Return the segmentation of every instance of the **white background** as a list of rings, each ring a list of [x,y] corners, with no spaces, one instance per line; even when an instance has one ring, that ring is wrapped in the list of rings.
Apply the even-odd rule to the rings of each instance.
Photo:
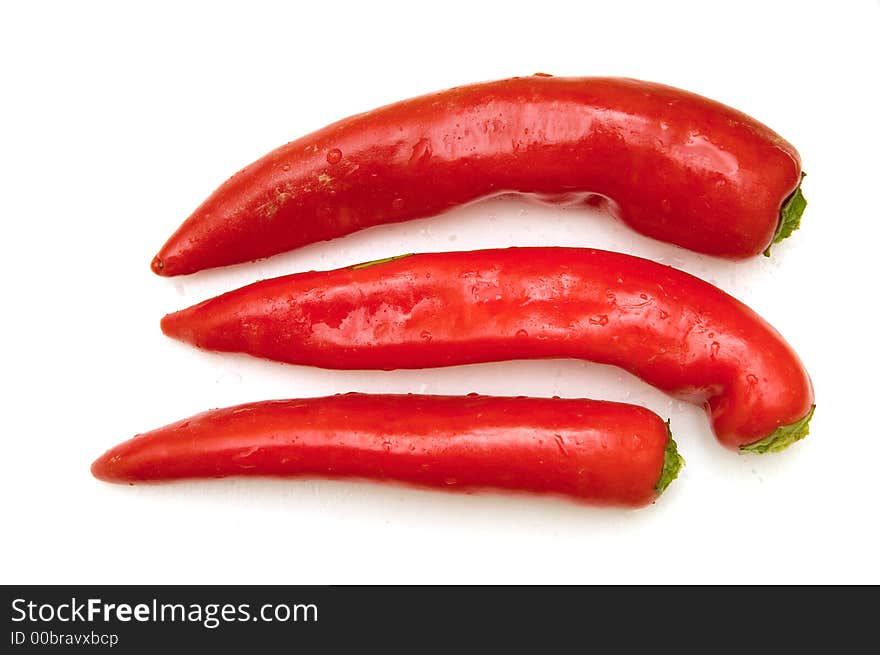
[[[2,525],[0,583],[879,582],[877,381],[878,229],[878,3],[562,3],[543,0],[524,3],[296,3],[146,3],[4,3],[0,15],[0,209],[2,213]],[[680,86],[731,104],[769,124],[799,148],[807,173],[804,227],[767,258],[731,264],[643,238],[605,216],[508,200],[479,204],[441,217],[378,228],[261,262],[172,280],[151,274],[149,260],[178,224],[228,175],[278,145],[354,112],[453,85],[538,71],[562,75],[626,75]],[[257,279],[295,271],[332,268],[404,252],[456,250],[515,245],[597,246],[650,257],[702,276],[751,305],[781,331],[800,354],[815,382],[818,406],[809,438],[780,455],[738,456],[715,443],[702,409],[674,401],[617,369],[571,361],[513,362],[425,371],[333,372],[197,351],[162,336],[157,322],[163,314]],[[586,508],[560,500],[494,495],[463,496],[358,482],[231,480],[138,487],[105,485],[89,476],[89,463],[104,450],[136,433],[215,407],[268,398],[324,395],[344,391],[586,396],[640,403],[669,418],[688,466],[656,505],[637,511]]]

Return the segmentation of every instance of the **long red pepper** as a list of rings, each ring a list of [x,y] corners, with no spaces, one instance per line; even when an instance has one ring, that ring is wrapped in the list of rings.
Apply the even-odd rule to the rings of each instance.
[[[350,394],[319,398],[269,401],[210,411],[135,437],[107,452],[91,466],[94,476],[110,482],[133,482],[232,476],[316,476],[332,478],[365,478],[456,490],[490,488],[565,495],[597,505],[640,506],[653,501],[676,476],[682,463],[665,423],[656,414],[637,406],[600,401],[561,399]]]
[[[637,257],[591,249],[561,248],[514,248],[510,249],[412,255],[333,271],[302,273],[259,282],[163,317],[162,330],[168,335],[206,349],[243,352],[279,361],[340,369],[420,368],[514,359],[573,357],[622,367],[649,383],[672,394],[705,405],[717,437],[724,445],[758,451],[779,450],[806,435],[815,399],[810,378],[794,351],[771,326],[740,302],[715,287],[687,273]]]
[[[643,234],[709,254],[737,258],[758,254],[796,229],[806,202],[800,192],[801,167],[798,152],[771,129],[737,110],[689,92],[649,82],[616,78],[559,78],[539,75],[464,86],[407,100],[345,119],[274,150],[227,180],[180,226],[151,263],[156,274],[170,276],[257,259],[373,226],[437,214],[458,205],[506,193],[524,193],[545,201],[600,205]]]

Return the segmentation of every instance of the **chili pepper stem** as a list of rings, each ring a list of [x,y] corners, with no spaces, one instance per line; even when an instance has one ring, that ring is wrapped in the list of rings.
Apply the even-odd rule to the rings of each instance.
[[[387,263],[411,256],[413,253],[408,253],[374,260],[357,264],[350,267],[351,270],[357,270]]]
[[[791,235],[800,225],[802,215],[807,205],[807,202],[802,192],[801,187],[802,182],[806,174],[802,172],[800,181],[797,187],[783,204],[780,213],[780,220],[771,243],[764,252],[764,256],[769,257],[772,245],[780,242]]]
[[[809,434],[809,423],[817,406],[813,405],[808,413],[801,419],[791,424],[782,426],[776,429],[772,434],[765,438],[756,442],[739,447],[742,452],[755,453],[780,452]]]
[[[685,464],[685,460],[678,452],[677,445],[673,438],[670,427],[670,422],[667,420],[666,424],[668,436],[668,440],[665,449],[663,464],[661,471],[660,477],[655,487],[658,497],[662,494],[672,481],[676,479],[680,471]]]

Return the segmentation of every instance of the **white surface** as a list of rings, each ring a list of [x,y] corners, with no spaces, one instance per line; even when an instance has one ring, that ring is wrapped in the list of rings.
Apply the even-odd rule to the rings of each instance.
[[[128,7],[123,3],[5,3],[0,11],[2,238],[3,452],[0,583],[675,582],[880,582],[877,509],[880,436],[876,427],[878,248],[878,6],[877,2],[705,4],[544,2],[446,3],[438,10],[411,3],[380,9],[380,3],[251,3]],[[646,239],[603,216],[508,201],[481,204],[438,218],[379,228],[256,263],[168,281],[149,272],[150,258],[186,215],[227,176],[277,145],[352,113],[451,85],[538,71],[564,75],[627,75],[681,86],[736,106],[769,124],[799,148],[809,175],[804,186],[809,203],[802,229],[768,258],[729,264]],[[782,332],[803,358],[815,382],[818,405],[810,437],[780,456],[743,457],[716,444],[701,409],[676,402],[618,370],[574,361],[516,362],[425,371],[333,372],[205,353],[164,338],[157,323],[164,313],[260,278],[315,268],[326,269],[403,252],[549,244],[604,247],[654,258],[704,277],[751,305]],[[688,465],[660,502],[642,511],[596,510],[556,500],[446,494],[354,483],[233,480],[136,488],[99,483],[88,474],[92,459],[120,440],[208,408],[267,398],[352,392],[480,393],[585,396],[641,403],[669,418]]]

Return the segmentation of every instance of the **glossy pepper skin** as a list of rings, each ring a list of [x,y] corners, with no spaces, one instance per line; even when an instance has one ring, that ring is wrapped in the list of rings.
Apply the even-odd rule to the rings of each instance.
[[[600,401],[562,399],[348,394],[320,398],[268,401],[209,411],[135,437],[107,452],[91,466],[98,479],[123,483],[246,475],[294,477],[362,478],[453,490],[500,489],[563,495],[597,505],[641,506],[654,500],[675,476],[682,463],[665,423],[656,414],[637,406]]]
[[[805,435],[815,399],[810,378],[794,351],[772,327],[742,303],[717,288],[687,273],[640,258],[601,250],[547,247],[422,254],[326,272],[309,272],[261,281],[164,317],[161,326],[167,335],[206,349],[241,352],[285,362],[339,369],[423,368],[504,360],[570,357],[619,366],[652,385],[678,397],[705,404],[718,440],[730,447],[747,447],[758,451],[779,450]]]
[[[463,204],[506,193],[528,194],[541,200],[603,206],[640,233],[705,253],[732,258],[753,256],[767,249],[778,228],[785,237],[796,225],[804,205],[798,205],[782,231],[781,207],[799,186],[802,171],[798,151],[769,128],[737,110],[689,92],[654,83],[620,78],[567,78],[537,75],[459,87],[399,102],[340,121],[270,152],[223,183],[177,230],[151,263],[156,274],[171,276],[258,259],[376,225],[434,215]]]

